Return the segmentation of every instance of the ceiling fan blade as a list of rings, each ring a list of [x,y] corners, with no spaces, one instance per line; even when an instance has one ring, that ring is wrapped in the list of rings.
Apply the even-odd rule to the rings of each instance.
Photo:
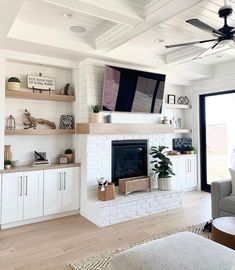
[[[214,55],[214,54],[229,50],[232,48],[230,47],[231,48],[227,48],[220,50],[214,50],[212,49],[216,47],[214,46],[216,46],[220,43],[217,43],[215,44],[211,47],[210,47],[194,58],[193,59],[193,60],[200,59],[207,56]]]
[[[211,34],[216,34],[220,36],[224,36],[224,34],[218,30],[217,30],[201,21],[198,19],[188,19],[190,20],[186,20],[186,22],[202,30],[210,33]]]
[[[169,48],[180,47],[184,46],[188,46],[198,44],[205,43],[209,42],[218,41],[218,39],[209,39],[211,40],[196,41],[185,43],[175,44],[171,45],[167,45],[164,47]]]

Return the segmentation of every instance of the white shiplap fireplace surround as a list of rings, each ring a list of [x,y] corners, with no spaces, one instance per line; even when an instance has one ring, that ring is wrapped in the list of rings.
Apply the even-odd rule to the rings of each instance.
[[[104,202],[97,199],[97,178],[103,176],[108,179],[111,179],[111,149],[112,141],[117,140],[147,140],[148,144],[148,151],[152,145],[165,145],[171,147],[173,135],[169,134],[131,135],[125,134],[117,135],[113,134],[103,135],[80,135],[80,151],[83,153],[81,162],[83,163],[81,174],[81,206],[80,213],[85,217],[100,227],[102,227],[118,223],[140,217],[180,207],[182,206],[182,193],[179,191],[173,191],[165,192],[156,190],[151,192],[142,192],[131,194],[127,196],[118,194],[118,191],[114,200]],[[152,175],[149,154],[148,157],[148,171],[149,175]]]
[[[143,127],[141,131],[141,123],[150,124],[155,125],[160,122],[162,115],[144,114],[116,113],[112,113],[112,122],[121,124],[140,124],[140,133],[132,134],[123,131],[122,134],[108,134],[104,132],[103,134],[79,134],[78,145],[79,160],[82,164],[81,169],[81,197],[80,214],[82,215],[98,226],[102,227],[117,223],[183,206],[182,205],[182,193],[178,191],[166,192],[155,191],[149,192],[143,192],[127,195],[129,196],[121,195],[116,191],[116,199],[105,202],[99,201],[97,197],[97,178],[102,176],[111,180],[111,153],[112,141],[119,140],[147,140],[148,144],[148,152],[151,146],[158,145],[164,145],[172,149],[172,138],[181,137],[181,134],[149,132],[143,135]],[[103,88],[103,82],[105,67],[106,63],[89,59],[81,62],[79,69],[79,84],[77,114],[79,123],[87,123],[89,119],[89,113],[91,105],[97,104],[101,104]],[[177,96],[185,95],[185,88],[181,86],[175,85],[167,82],[165,89],[165,101],[168,94],[174,94]],[[173,111],[175,112],[163,111],[163,115],[167,115],[172,119],[172,112],[175,116],[182,117],[181,110]],[[152,175],[150,159],[148,154],[148,175]],[[107,63],[113,65],[119,66],[121,64]],[[133,65],[126,68],[135,68]],[[185,121],[187,121],[187,117],[184,117]]]

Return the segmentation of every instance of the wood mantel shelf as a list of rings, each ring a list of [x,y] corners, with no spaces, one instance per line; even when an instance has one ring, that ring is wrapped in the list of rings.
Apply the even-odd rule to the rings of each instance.
[[[75,96],[59,95],[44,93],[37,93],[22,91],[20,91],[6,90],[5,94],[6,98],[24,99],[37,100],[55,101],[62,102],[71,102],[75,101]]]
[[[79,123],[77,124],[76,125],[76,133],[79,134],[91,134],[89,135],[96,134],[148,134],[153,134],[174,133],[174,129],[173,125],[155,124],[143,124],[115,123]]]
[[[73,129],[34,129],[18,129],[14,130],[5,130],[5,135],[68,135],[75,134],[75,130]]]

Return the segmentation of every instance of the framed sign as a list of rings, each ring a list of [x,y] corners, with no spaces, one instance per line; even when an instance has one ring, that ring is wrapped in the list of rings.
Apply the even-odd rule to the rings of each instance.
[[[175,103],[176,98],[175,95],[169,94],[167,97],[167,103],[170,104],[175,104]]]
[[[27,75],[27,87],[31,89],[46,90],[55,90],[55,82],[54,78],[48,77],[39,76],[31,75]]]

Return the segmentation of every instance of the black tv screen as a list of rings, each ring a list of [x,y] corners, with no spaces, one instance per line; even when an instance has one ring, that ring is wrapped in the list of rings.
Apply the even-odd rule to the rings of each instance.
[[[105,71],[103,91],[103,98],[102,102],[103,110],[108,111],[131,112],[154,113],[161,113],[164,93],[165,79],[165,75],[141,71],[122,68],[111,66],[106,66]]]

